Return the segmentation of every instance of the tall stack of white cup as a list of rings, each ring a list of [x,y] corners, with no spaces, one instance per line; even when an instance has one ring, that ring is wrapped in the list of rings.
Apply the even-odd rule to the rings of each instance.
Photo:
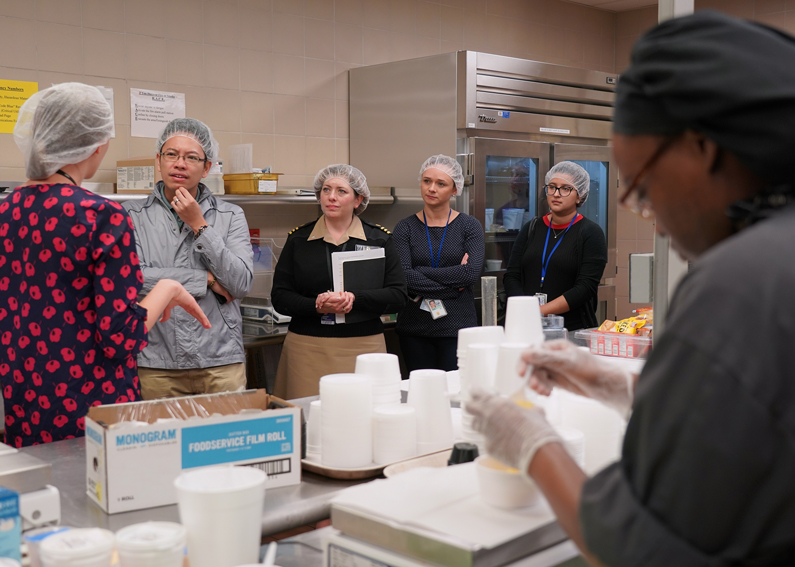
[[[359,355],[356,357],[355,373],[367,375],[372,379],[373,398],[372,402],[374,408],[401,403],[401,376],[398,357],[394,354],[382,353],[368,353]]]
[[[321,456],[321,448],[322,413],[320,400],[315,400],[310,403],[310,409],[307,424],[307,457],[313,460],[320,460]]]
[[[333,374],[322,377],[320,381],[321,415],[322,426],[320,447],[322,464],[327,467],[342,468],[357,468],[369,466],[373,461],[372,419],[373,399],[372,379],[366,374]]]
[[[417,432],[417,452],[421,455],[451,447],[453,443],[453,430],[451,409],[447,393],[447,379],[446,374],[443,370],[425,369],[412,371],[410,375],[410,387],[408,395],[408,404],[416,410]]]
[[[146,522],[128,526],[119,531],[116,535],[116,545],[119,556],[121,567],[183,567],[186,543],[186,527],[174,522]]]
[[[468,382],[469,388],[479,388],[490,392],[494,388],[495,375],[499,346],[491,343],[472,343],[467,346],[467,357],[466,362]]]
[[[373,457],[375,464],[384,465],[407,459],[417,455],[417,433],[416,412],[414,407],[404,404],[397,404],[373,408]]]
[[[180,519],[187,531],[188,555],[191,567],[233,567],[244,564],[256,563],[259,559],[262,514],[264,505],[266,474],[262,470],[243,466],[214,466],[205,468],[183,471],[173,483],[176,489]]]
[[[476,343],[486,343],[496,345],[502,344],[504,337],[504,329],[500,326],[480,326],[460,329],[458,333],[457,350],[457,357],[458,369],[460,374],[461,390],[461,398],[465,400],[469,390],[469,380],[467,372],[467,365],[468,345]]]

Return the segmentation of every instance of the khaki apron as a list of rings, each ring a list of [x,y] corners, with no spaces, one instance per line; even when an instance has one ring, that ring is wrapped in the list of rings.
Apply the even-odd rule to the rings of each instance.
[[[319,381],[322,376],[338,373],[353,373],[355,369],[355,361],[358,354],[371,353],[387,353],[383,333],[369,336],[344,338],[332,337],[325,338],[295,334],[288,331],[283,344],[273,394],[286,400],[319,395]]]

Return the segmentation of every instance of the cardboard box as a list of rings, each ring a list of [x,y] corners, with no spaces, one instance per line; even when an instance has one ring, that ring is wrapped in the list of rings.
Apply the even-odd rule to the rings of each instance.
[[[160,173],[157,169],[155,156],[149,157],[139,157],[122,160],[117,161],[117,185],[116,189],[117,193],[148,193],[152,191],[156,183],[162,179]]]
[[[269,474],[266,489],[298,484],[301,480],[302,417],[300,408],[270,395],[264,390],[253,390],[245,392],[217,394],[92,407],[86,418],[87,494],[108,514],[177,503],[173,482],[182,470],[224,464],[255,466]],[[186,419],[172,419],[177,414]]]

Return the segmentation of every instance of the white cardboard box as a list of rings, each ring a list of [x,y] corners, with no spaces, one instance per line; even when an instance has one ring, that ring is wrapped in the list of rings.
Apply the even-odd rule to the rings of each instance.
[[[266,489],[298,484],[301,480],[301,409],[278,398],[268,395],[265,390],[218,394],[123,404],[97,406],[90,409],[86,419],[87,494],[109,514],[177,503],[173,482],[182,470],[224,464],[255,466],[269,473]],[[115,425],[128,421],[147,422],[148,425]],[[174,415],[193,416],[186,419],[173,419]]]

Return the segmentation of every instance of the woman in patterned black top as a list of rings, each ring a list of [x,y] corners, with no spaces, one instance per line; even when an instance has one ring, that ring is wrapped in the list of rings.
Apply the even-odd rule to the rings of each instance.
[[[424,205],[423,210],[400,221],[395,227],[394,238],[404,271],[411,299],[399,314],[396,331],[399,335],[404,360],[409,371],[424,368],[435,368],[448,371],[457,369],[456,349],[459,329],[476,326],[477,320],[472,286],[479,280],[484,260],[484,235],[480,223],[474,218],[451,209],[449,200],[463,188],[463,173],[456,159],[443,155],[429,157],[420,169],[420,187]]]
[[[91,406],[135,401],[140,398],[135,355],[146,345],[147,330],[162,316],[167,320],[171,307],[182,306],[209,327],[209,322],[188,292],[179,283],[166,279],[138,304],[136,300],[143,280],[138,261],[130,218],[119,204],[78,187],[83,180],[94,175],[107,151],[113,124],[113,112],[96,87],[66,82],[36,94],[22,106],[14,136],[25,157],[27,174],[32,181],[11,193],[0,205],[0,350],[0,380],[3,384],[6,442],[17,447],[83,436],[85,415]]]

